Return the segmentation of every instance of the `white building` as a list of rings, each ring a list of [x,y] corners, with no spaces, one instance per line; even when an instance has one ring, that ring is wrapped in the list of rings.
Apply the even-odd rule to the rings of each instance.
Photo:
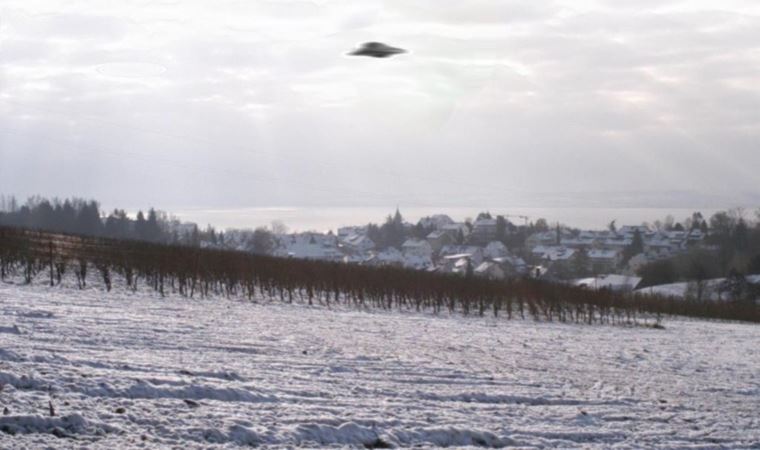
[[[310,233],[300,233],[280,236],[277,240],[276,247],[273,252],[273,256],[332,261],[343,261],[344,254],[338,247],[338,240],[333,234]]]
[[[506,274],[504,270],[501,265],[493,261],[484,261],[474,269],[473,273],[477,276],[490,279],[497,280],[502,280],[506,278]]]
[[[404,262],[403,254],[395,248],[391,247],[378,252],[372,252],[369,257],[365,259],[364,264],[375,266],[403,266]]]
[[[417,256],[428,258],[432,258],[433,251],[432,247],[428,241],[420,239],[407,239],[402,245],[402,251],[404,255]]]
[[[611,274],[607,275],[601,275],[597,277],[587,278],[573,281],[573,284],[577,286],[590,288],[591,289],[608,289],[616,291],[629,292],[635,290],[641,281],[641,277],[622,275]]]
[[[622,249],[618,248],[612,249],[592,249],[588,251],[589,258],[595,271],[600,272],[613,272],[619,265],[622,259]]]
[[[448,215],[442,214],[438,214],[432,216],[424,217],[419,220],[419,224],[426,229],[440,230],[447,225],[451,225],[455,223]]]
[[[486,219],[484,218],[476,220],[473,224],[473,228],[469,238],[473,242],[485,244],[495,239],[497,235],[497,219]]]
[[[553,262],[560,261],[567,261],[574,257],[577,251],[563,246],[537,246],[532,249],[533,256],[540,260]]]
[[[366,253],[375,248],[375,243],[369,238],[365,235],[361,234],[351,234],[339,240],[341,244],[348,252],[363,254]]]
[[[510,255],[510,253],[506,246],[500,241],[492,241],[486,245],[483,252],[485,258],[496,258],[505,257]]]
[[[443,247],[440,252],[440,258],[445,259],[453,256],[466,257],[468,258],[476,265],[480,264],[484,259],[483,248],[475,246],[461,245],[448,245]]]

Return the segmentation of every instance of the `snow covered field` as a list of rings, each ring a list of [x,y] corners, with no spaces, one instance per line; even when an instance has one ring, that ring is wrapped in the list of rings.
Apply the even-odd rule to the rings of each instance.
[[[760,448],[760,326],[675,320],[665,321],[665,330],[603,326],[585,326],[382,312],[365,312],[236,300],[161,299],[152,295],[0,284],[0,409],[7,408],[0,418],[0,448],[202,448],[249,446],[483,446],[621,448]],[[56,413],[50,418],[50,401]]]

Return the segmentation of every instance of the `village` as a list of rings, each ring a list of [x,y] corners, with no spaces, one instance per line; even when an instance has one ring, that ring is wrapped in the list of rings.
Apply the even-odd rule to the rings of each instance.
[[[298,258],[375,266],[389,266],[447,274],[502,280],[527,277],[574,284],[591,288],[607,288],[624,291],[636,290],[641,280],[636,272],[646,264],[673,257],[703,243],[705,232],[696,226],[687,231],[679,226],[674,229],[659,229],[646,225],[628,225],[601,230],[581,230],[559,225],[550,228],[542,218],[535,223],[515,224],[504,217],[482,213],[474,220],[456,221],[447,215],[441,214],[423,218],[414,224],[402,220],[398,210],[395,217],[389,217],[384,228],[397,230],[396,246],[375,241],[380,234],[377,226],[345,226],[325,233],[315,232],[283,233],[273,229],[270,254],[277,257]],[[235,239],[235,232],[226,233],[228,244]]]

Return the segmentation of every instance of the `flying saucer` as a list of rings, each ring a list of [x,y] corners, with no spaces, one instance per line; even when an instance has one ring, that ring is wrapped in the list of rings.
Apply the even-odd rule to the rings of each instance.
[[[363,44],[358,48],[347,55],[360,56],[367,56],[377,58],[384,58],[399,54],[406,53],[406,50],[400,48],[394,47],[378,42],[368,42]]]

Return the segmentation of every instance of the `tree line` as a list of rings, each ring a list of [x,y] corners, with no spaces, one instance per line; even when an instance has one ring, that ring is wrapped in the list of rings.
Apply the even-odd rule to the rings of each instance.
[[[686,302],[676,299],[649,295],[627,294],[606,290],[597,291],[525,279],[501,282],[385,267],[377,268],[355,265],[274,257],[241,252],[66,234],[6,227],[0,227],[0,278],[20,277],[29,284],[41,276],[52,286],[59,285],[66,274],[72,274],[83,289],[95,274],[107,291],[117,282],[124,283],[124,287],[135,290],[142,284],[163,295],[174,294],[190,298],[196,297],[231,296],[328,305],[337,304],[361,308],[404,309],[428,310],[438,313],[447,311],[480,316],[490,314],[499,317],[582,323],[634,323],[673,314],[687,316],[760,322],[760,307],[745,303]]]
[[[0,196],[0,225],[74,234],[121,239],[130,239],[161,243],[172,243],[186,245],[199,245],[201,241],[217,242],[224,239],[223,233],[218,233],[210,226],[203,231],[194,224],[183,224],[178,220],[170,217],[164,212],[151,208],[147,212],[139,211],[132,219],[124,209],[115,209],[109,213],[103,212],[98,201],[77,198],[65,199],[49,199],[37,196],[30,197],[25,203],[21,204],[12,196]]]
[[[673,257],[648,264],[642,267],[638,273],[642,278],[641,287],[685,281],[701,282],[710,279],[728,277],[740,282],[747,275],[760,273],[760,211],[755,213],[755,219],[748,218],[744,210],[740,209],[716,212],[707,220],[699,213],[695,213],[682,223],[665,220],[670,230],[687,231],[698,229],[705,235],[701,245],[691,247],[684,253]]]

